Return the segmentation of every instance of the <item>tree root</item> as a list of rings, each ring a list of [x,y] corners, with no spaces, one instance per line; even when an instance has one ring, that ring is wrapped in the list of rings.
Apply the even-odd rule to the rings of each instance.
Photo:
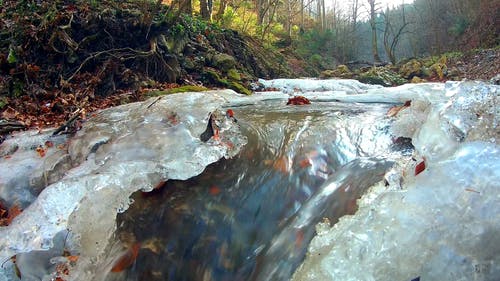
[[[156,37],[150,40],[150,50],[146,51],[133,49],[129,47],[112,49],[96,52],[87,57],[83,61],[71,75],[65,80],[61,79],[61,84],[67,83],[74,79],[75,77],[82,69],[86,65],[91,61],[102,56],[106,56],[114,58],[122,62],[139,59],[144,60],[145,73],[149,76],[150,74],[148,70],[152,68],[155,73],[154,76],[162,76],[167,75],[171,81],[172,77],[168,74],[175,72],[158,51],[158,46]]]

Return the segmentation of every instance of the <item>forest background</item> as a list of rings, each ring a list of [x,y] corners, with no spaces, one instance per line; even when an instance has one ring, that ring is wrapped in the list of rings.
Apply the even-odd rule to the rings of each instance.
[[[407,83],[418,75],[427,81],[459,80],[463,78],[488,80],[499,73],[500,0],[398,0],[389,5],[383,0],[131,0],[124,1],[106,0],[54,0],[50,1],[28,0],[0,0],[0,134],[24,128],[58,126],[78,116],[85,119],[85,114],[99,109],[160,95],[182,91],[198,91],[210,88],[229,88],[248,95],[257,78],[328,77],[352,78],[368,83],[391,86]],[[420,63],[410,58],[431,56],[431,61]],[[350,72],[357,67],[365,72]],[[386,69],[373,67],[388,65]]]

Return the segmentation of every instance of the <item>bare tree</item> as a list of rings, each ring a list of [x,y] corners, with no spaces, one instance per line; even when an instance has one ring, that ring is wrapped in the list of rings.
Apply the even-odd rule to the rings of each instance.
[[[377,34],[376,19],[376,0],[367,0],[369,5],[370,11],[369,9],[370,15],[370,17],[369,22],[371,27],[372,37],[372,51],[374,62],[381,62],[380,57],[378,53]]]
[[[404,1],[401,7],[401,22],[398,28],[395,27],[390,16],[390,11],[388,7],[385,13],[382,13],[384,19],[385,29],[384,27],[383,42],[385,51],[388,57],[392,64],[396,64],[396,60],[395,51],[398,44],[402,36],[404,35],[405,31],[409,24],[406,19],[404,7]]]

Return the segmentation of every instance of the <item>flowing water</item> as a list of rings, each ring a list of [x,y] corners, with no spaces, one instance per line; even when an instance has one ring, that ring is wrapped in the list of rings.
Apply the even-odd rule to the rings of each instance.
[[[225,90],[199,93],[185,93],[104,110],[86,122],[82,130],[68,140],[51,137],[49,132],[25,132],[0,144],[0,200],[26,207],[7,227],[0,227],[0,280],[291,280],[414,280],[497,280],[500,275],[499,237],[498,186],[500,168],[498,86],[475,82],[410,84],[392,88],[382,88],[345,80],[282,80],[262,81],[281,91],[259,93],[247,98]],[[286,106],[287,94],[301,89],[312,105]],[[207,119],[221,126],[219,139],[201,140],[200,135],[207,129]],[[411,99],[410,107],[390,107],[390,103],[402,104]],[[232,108],[237,123],[224,112]],[[48,153],[45,157],[34,151],[38,146]],[[387,118],[388,111],[397,117]],[[369,188],[369,193],[356,201]]]
[[[366,188],[381,180],[391,163],[387,158],[394,148],[388,131],[389,125],[385,115],[389,106],[378,104],[344,104],[333,102],[325,102],[302,106],[284,106],[282,100],[253,106],[232,107],[244,135],[248,137],[248,143],[237,156],[229,160],[222,160],[207,167],[201,175],[186,181],[167,181],[161,188],[149,193],[137,192],[133,195],[134,203],[125,213],[119,215],[116,236],[126,245],[141,244],[137,259],[131,268],[108,275],[107,279],[146,280],[287,280],[303,259],[309,242],[315,233],[314,226],[326,217],[333,223],[342,215],[353,213],[357,207],[355,201]]]

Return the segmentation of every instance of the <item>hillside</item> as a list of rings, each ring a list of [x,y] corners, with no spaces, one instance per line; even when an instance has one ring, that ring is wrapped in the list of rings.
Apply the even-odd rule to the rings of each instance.
[[[3,119],[15,121],[27,127],[58,126],[75,112],[91,112],[97,109],[144,99],[151,96],[172,92],[203,89],[216,87],[233,89],[238,92],[249,94],[250,84],[258,78],[269,78],[307,76],[313,76],[318,73],[291,52],[283,53],[263,47],[262,43],[248,36],[190,16],[178,14],[167,6],[148,1],[132,1],[128,2],[104,1],[99,3],[83,1],[77,4],[70,4],[66,1],[45,1],[38,4],[27,1],[5,1],[0,10],[0,106]]]

